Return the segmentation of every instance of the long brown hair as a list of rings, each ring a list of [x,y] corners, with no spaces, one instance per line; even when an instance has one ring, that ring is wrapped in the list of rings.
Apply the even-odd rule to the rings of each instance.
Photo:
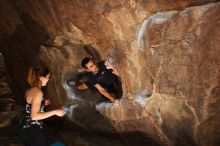
[[[33,67],[31,67],[28,72],[28,75],[27,80],[29,84],[31,87],[36,87],[37,85],[37,87],[41,86],[41,83],[39,79],[41,77],[46,77],[50,72],[50,71],[47,67],[35,66]]]

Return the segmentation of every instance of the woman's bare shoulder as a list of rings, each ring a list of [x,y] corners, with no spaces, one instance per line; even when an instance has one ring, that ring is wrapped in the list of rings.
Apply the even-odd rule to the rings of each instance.
[[[42,91],[39,87],[33,87],[29,89],[28,95],[30,95],[32,97],[38,96],[42,96],[43,92]]]

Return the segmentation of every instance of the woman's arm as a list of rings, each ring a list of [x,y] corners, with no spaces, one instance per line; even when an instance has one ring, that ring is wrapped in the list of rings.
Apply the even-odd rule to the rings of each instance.
[[[66,113],[63,110],[59,109],[46,112],[40,112],[40,108],[43,97],[43,94],[41,90],[39,89],[32,92],[36,92],[32,94],[32,98],[31,102],[32,106],[31,113],[31,119],[34,120],[40,120],[45,119],[54,115],[61,116],[62,116]]]

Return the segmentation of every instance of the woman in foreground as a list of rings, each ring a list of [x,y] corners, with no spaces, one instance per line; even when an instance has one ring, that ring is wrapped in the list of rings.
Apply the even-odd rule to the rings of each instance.
[[[42,67],[31,67],[29,70],[27,79],[29,84],[31,88],[28,89],[25,95],[25,99],[26,103],[25,104],[23,124],[22,131],[23,131],[24,139],[27,143],[28,145],[33,146],[46,146],[47,144],[45,137],[42,130],[43,126],[42,120],[52,116],[56,115],[60,117],[64,116],[65,112],[63,110],[59,109],[54,110],[46,112],[44,112],[44,109],[45,103],[43,103],[43,93],[41,89],[42,87],[46,85],[49,80],[50,72],[48,68]]]

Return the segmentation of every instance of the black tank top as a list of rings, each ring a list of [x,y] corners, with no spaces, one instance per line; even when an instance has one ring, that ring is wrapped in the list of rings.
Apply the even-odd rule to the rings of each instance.
[[[24,129],[28,128],[32,125],[36,125],[40,127],[41,128],[43,127],[43,123],[42,120],[31,120],[31,109],[32,105],[27,102],[26,97],[27,92],[26,91],[25,97],[25,101],[26,101],[24,109],[23,125],[22,129],[23,128]],[[41,103],[40,112],[44,112],[44,105],[42,104]]]

